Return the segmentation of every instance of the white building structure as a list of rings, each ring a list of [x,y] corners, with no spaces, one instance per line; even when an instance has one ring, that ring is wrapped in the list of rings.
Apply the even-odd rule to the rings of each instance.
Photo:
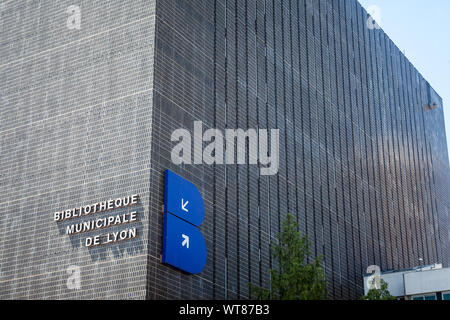
[[[377,285],[377,276],[388,284],[388,289],[391,294],[399,299],[414,300],[450,300],[450,268],[442,268],[442,264],[428,265],[430,266],[417,267],[407,270],[366,274],[364,277],[364,291],[366,295],[369,290]]]

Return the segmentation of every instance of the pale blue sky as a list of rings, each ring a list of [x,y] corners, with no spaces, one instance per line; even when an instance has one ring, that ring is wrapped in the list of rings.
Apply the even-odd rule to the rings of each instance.
[[[363,7],[368,8],[375,5],[380,8],[380,19],[379,24],[401,51],[405,52],[406,56],[443,99],[447,138],[447,142],[450,151],[450,68],[450,0],[359,0]]]

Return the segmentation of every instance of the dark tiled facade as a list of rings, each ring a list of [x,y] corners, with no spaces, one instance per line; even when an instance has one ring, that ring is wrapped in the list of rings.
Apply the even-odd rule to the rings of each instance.
[[[81,30],[66,29],[68,2],[33,1],[21,6],[11,1],[0,7],[2,16],[0,52],[0,135],[1,141],[0,298],[56,298],[219,299],[248,298],[248,282],[269,286],[268,269],[277,265],[270,257],[269,243],[274,240],[286,213],[295,214],[302,232],[309,234],[314,254],[322,254],[331,299],[358,298],[362,293],[362,276],[368,265],[377,264],[384,270],[412,267],[423,257],[425,263],[449,264],[448,199],[449,174],[442,101],[382,30],[366,28],[367,14],[356,0],[245,1],[241,0],[163,0],[155,1],[104,1],[79,3],[83,17]],[[261,177],[258,166],[236,165],[174,165],[171,161],[171,133],[178,128],[193,130],[193,122],[201,119],[205,128],[280,128],[280,167],[278,175]],[[205,199],[206,217],[201,229],[209,251],[205,270],[197,276],[187,275],[160,263],[162,239],[163,170],[168,168],[195,183]],[[140,194],[138,239],[89,251],[78,244],[81,239],[64,236],[52,218],[52,212],[134,193]],[[67,266],[81,266],[81,290],[66,289]],[[438,109],[427,110],[424,106],[437,102]]]

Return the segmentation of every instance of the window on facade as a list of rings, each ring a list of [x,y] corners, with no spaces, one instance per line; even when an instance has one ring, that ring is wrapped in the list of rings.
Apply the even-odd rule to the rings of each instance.
[[[436,295],[437,294],[427,294],[429,295],[414,296],[413,295],[412,300],[437,300]]]

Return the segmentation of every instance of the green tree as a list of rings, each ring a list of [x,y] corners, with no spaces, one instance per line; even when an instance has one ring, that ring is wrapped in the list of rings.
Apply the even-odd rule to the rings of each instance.
[[[363,300],[395,300],[395,297],[391,295],[388,289],[388,284],[382,279],[380,279],[380,287],[379,289],[373,288],[368,291],[367,295],[365,295],[360,299]],[[372,282],[374,282],[377,280],[373,277]]]
[[[251,297],[259,299],[290,300],[327,300],[325,276],[321,267],[322,260],[322,256],[318,256],[310,263],[307,262],[307,257],[311,255],[310,248],[310,243],[305,235],[303,238],[298,230],[298,225],[293,216],[289,213],[282,226],[282,231],[278,236],[279,244],[272,244],[272,251],[273,257],[279,262],[279,268],[270,270],[271,282],[271,289],[266,289],[249,283]]]

